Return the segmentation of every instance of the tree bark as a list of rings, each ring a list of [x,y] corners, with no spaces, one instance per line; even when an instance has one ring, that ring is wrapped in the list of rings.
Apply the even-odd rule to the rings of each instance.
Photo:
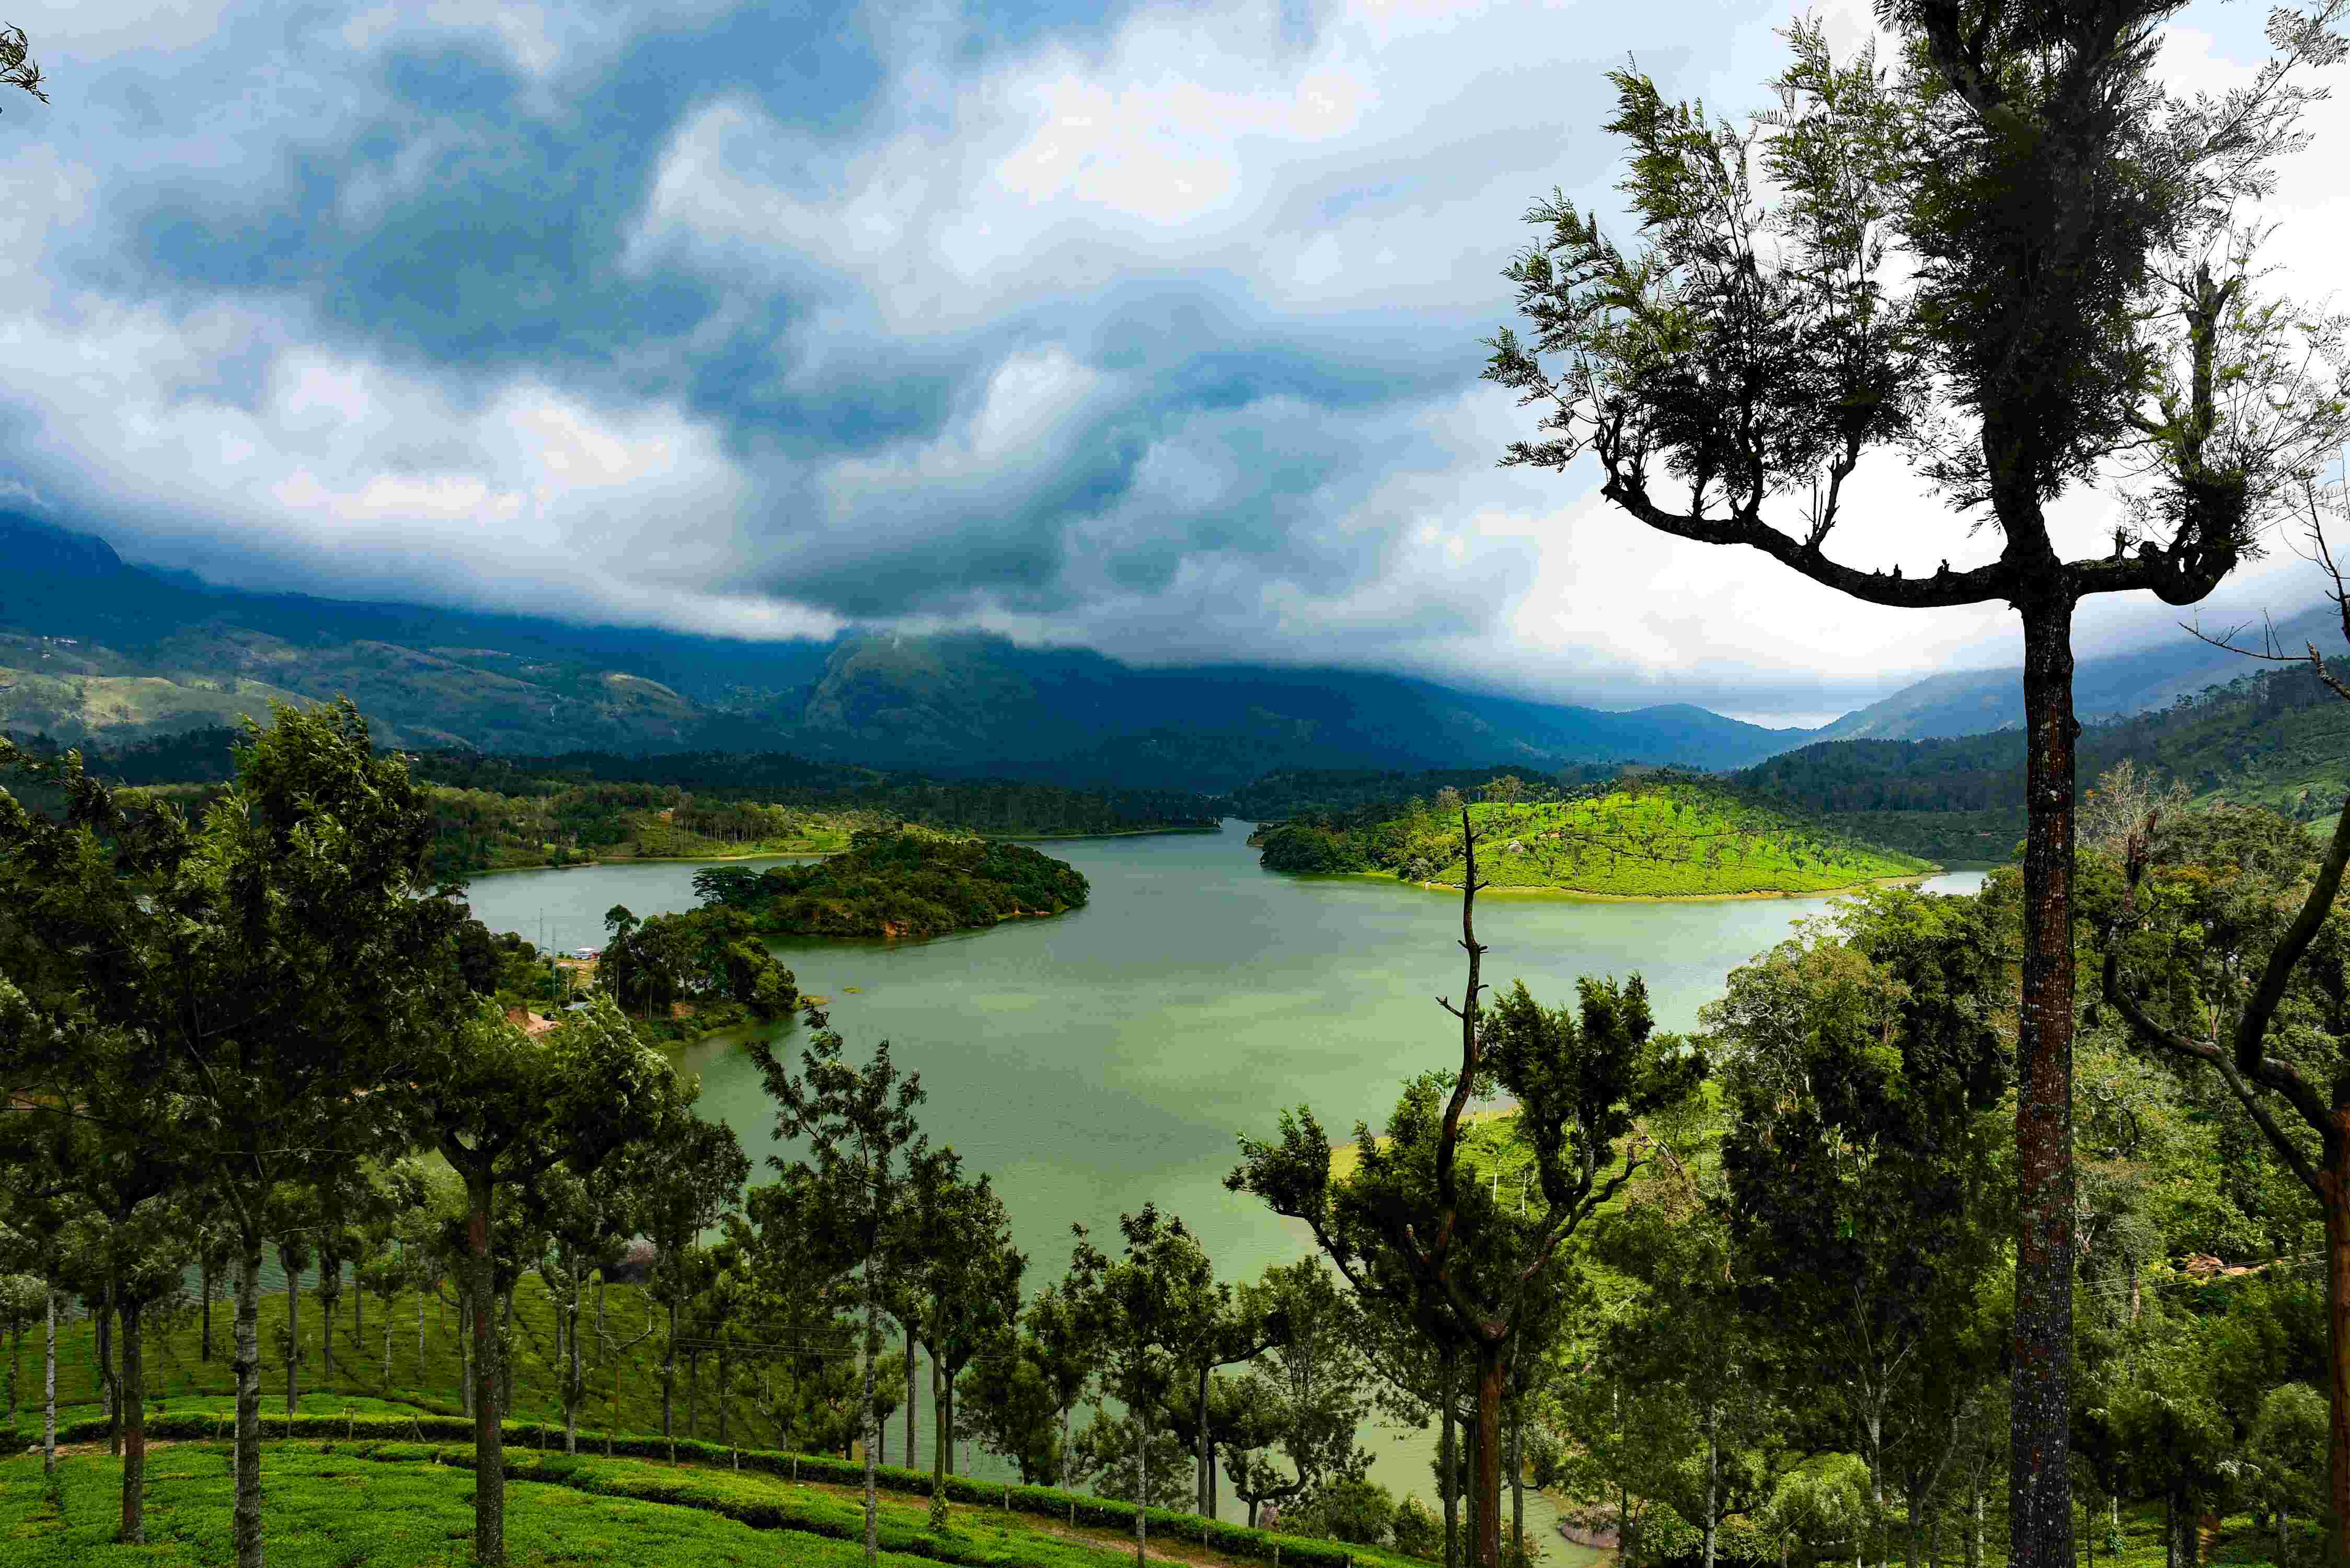
[[[424,1284],[420,1276],[416,1288],[417,1384],[421,1390],[427,1385],[425,1303]]]
[[[2069,1568],[2074,1557],[2069,1468],[2069,1376],[2072,1348],[2074,1193],[2071,1106],[2075,981],[2071,913],[2075,816],[2071,588],[2057,575],[2043,597],[2018,603],[2024,630],[2027,827],[2023,869],[2024,937],[2017,1063],[2019,1090],[2016,1129],[2019,1226],[2012,1336],[2010,1536],[2010,1568]]]
[[[236,1443],[233,1534],[237,1568],[263,1568],[264,1553],[259,1438],[260,1363],[258,1324],[259,1272],[262,1260],[261,1237],[256,1233],[242,1239],[236,1285],[233,1369],[236,1383],[235,1422]]]
[[[1459,1568],[1458,1500],[1456,1482],[1458,1465],[1455,1422],[1455,1380],[1457,1351],[1448,1345],[1440,1353],[1440,1460],[1442,1473],[1440,1485],[1443,1506],[1443,1559],[1446,1568]]]
[[[111,1284],[102,1287],[94,1311],[94,1359],[105,1416],[109,1457],[120,1457],[120,1389],[114,1364],[112,1327],[114,1316]]]
[[[698,1439],[698,1374],[699,1350],[687,1352],[687,1434],[689,1440]]]
[[[126,1300],[120,1305],[123,1425],[121,1512],[117,1542],[127,1544],[144,1544],[143,1511],[144,1462],[146,1450],[143,1413],[143,1371],[140,1303]]]
[[[505,1560],[504,1542],[504,1482],[498,1393],[498,1345],[494,1325],[494,1283],[489,1241],[493,1189],[486,1177],[473,1176],[468,1178],[468,1282],[473,1344],[475,1452],[475,1560],[480,1568],[501,1568]]]
[[[933,1528],[942,1528],[947,1521],[944,1479],[951,1470],[951,1428],[942,1365],[934,1349],[931,1366],[931,1374],[934,1417],[932,1481],[929,1517]]]
[[[1477,1347],[1478,1373],[1478,1417],[1474,1457],[1476,1559],[1479,1568],[1500,1568],[1500,1489],[1502,1430],[1501,1400],[1504,1360],[1503,1346],[1488,1338],[1481,1340]]]
[[[1209,1491],[1208,1396],[1211,1368],[1202,1363],[1197,1381],[1197,1436],[1195,1447],[1195,1511],[1203,1519],[1212,1517]]]
[[[287,1320],[286,1333],[286,1414],[289,1417],[296,1415],[298,1408],[298,1366],[300,1346],[298,1334],[299,1275],[282,1246],[280,1257],[286,1279]]]
[[[511,1355],[513,1303],[515,1282],[508,1284],[502,1296],[498,1322],[498,1348],[497,1409],[501,1421],[512,1413],[514,1399],[515,1358]]]
[[[209,1364],[213,1357],[213,1317],[212,1311],[214,1279],[210,1252],[200,1253],[200,1301],[202,1322],[201,1361]]]

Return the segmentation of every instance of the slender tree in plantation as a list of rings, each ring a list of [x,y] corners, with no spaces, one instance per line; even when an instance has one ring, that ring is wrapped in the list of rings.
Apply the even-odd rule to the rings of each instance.
[[[1371,1373],[1358,1348],[1361,1327],[1353,1296],[1317,1258],[1269,1268],[1253,1292],[1256,1315],[1278,1330],[1266,1354],[1242,1376],[1235,1392],[1244,1435],[1235,1443],[1229,1468],[1235,1493],[1248,1505],[1251,1527],[1266,1501],[1282,1505],[1329,1485],[1364,1479],[1370,1457],[1356,1441],[1368,1406],[1366,1390]]]
[[[267,729],[248,723],[235,784],[192,826],[172,805],[107,788],[83,772],[78,753],[47,763],[0,742],[0,770],[35,775],[64,801],[54,819],[0,795],[0,920],[37,932],[56,961],[76,966],[88,1027],[151,1042],[153,1100],[174,1113],[157,1122],[167,1153],[209,1185],[220,1220],[236,1231],[237,1457],[231,1532],[239,1568],[258,1568],[262,1555],[257,1293],[271,1197],[283,1186],[302,1187],[364,1158],[398,1152],[405,1135],[386,1089],[411,1081],[446,1012],[449,940],[463,907],[430,895],[428,799],[397,757],[377,757],[355,708],[278,709]],[[0,932],[0,949],[13,955],[35,945]],[[36,978],[28,996],[54,989]]]
[[[903,1287],[914,1301],[931,1355],[933,1404],[932,1484],[930,1514],[934,1528],[946,1523],[945,1477],[952,1472],[956,1380],[965,1366],[1014,1331],[1020,1308],[1019,1283],[1027,1260],[1011,1245],[1009,1218],[984,1174],[974,1182],[962,1179],[960,1158],[951,1147],[927,1151],[910,1162]]]
[[[1133,1435],[1138,1501],[1149,1499],[1150,1414],[1163,1368],[1155,1364],[1176,1346],[1201,1337],[1218,1309],[1211,1265],[1199,1241],[1178,1217],[1163,1216],[1148,1203],[1139,1213],[1120,1215],[1125,1253],[1114,1260],[1094,1248],[1082,1227],[1073,1228],[1076,1239],[1066,1287],[1091,1335],[1108,1347],[1107,1382],[1126,1406]],[[1137,1568],[1143,1568],[1147,1547],[1146,1508],[1136,1508],[1135,1543]]]
[[[1027,1338],[1034,1343],[1033,1357],[1051,1393],[1059,1433],[1058,1451],[1066,1472],[1073,1439],[1072,1426],[1074,1412],[1106,1364],[1107,1346],[1096,1336],[1080,1308],[1082,1303],[1064,1280],[1046,1286],[1022,1314]]]
[[[2249,84],[2217,97],[2174,95],[2157,78],[2160,32],[2180,0],[1879,0],[1877,15],[1899,36],[1899,67],[1883,70],[1869,49],[1839,62],[1814,22],[1789,29],[1794,62],[1770,88],[1776,106],[1745,132],[1666,100],[1637,68],[1617,71],[1614,131],[1631,150],[1625,191],[1642,239],[1629,253],[1557,194],[1528,213],[1547,234],[1509,268],[1532,337],[1499,333],[1486,375],[1543,409],[1543,439],[1513,444],[1504,462],[1564,470],[1588,452],[1615,508],[1673,538],[1752,548],[1826,588],[1874,605],[1921,608],[2006,601],[2022,621],[2026,736],[2025,941],[2016,1133],[2021,1195],[2012,1359],[2012,1549],[2017,1568],[2052,1568],[2072,1555],[2065,1428],[2071,1330],[2074,744],[2072,615],[2087,596],[2145,590],[2173,605],[2198,602],[2250,555],[2284,495],[2341,443],[2345,414],[2331,353],[2339,338],[2257,294],[2258,205],[2312,96],[2293,67],[2337,59],[2342,0],[2272,16],[2276,56]],[[2002,543],[1995,560],[1960,569],[1871,571],[1827,555],[1862,456],[1885,447],[1911,455],[1920,475]],[[2129,500],[2104,557],[2064,559],[2048,512],[2060,496],[2106,481]]]
[[[617,1265],[629,1238],[643,1228],[635,1192],[623,1179],[626,1161],[611,1161],[582,1176],[557,1165],[522,1190],[533,1223],[548,1236],[548,1252],[540,1271],[556,1306],[559,1331],[566,1454],[577,1454],[578,1416],[586,1397],[587,1358],[581,1342],[581,1319],[588,1279]]]
[[[576,1175],[592,1172],[614,1153],[652,1135],[676,1115],[680,1088],[665,1060],[637,1040],[627,1020],[600,995],[584,1008],[566,1012],[555,1030],[535,1037],[509,1023],[490,1003],[448,1023],[438,1059],[421,1063],[415,1081],[405,1087],[411,1115],[463,1184],[465,1243],[462,1271],[472,1335],[475,1455],[475,1560],[486,1567],[504,1562],[501,1355],[494,1315],[500,1292],[491,1238],[502,1197],[561,1164]]]
[[[1642,981],[1581,981],[1579,1015],[1537,1003],[1522,984],[1488,1009],[1473,916],[1478,880],[1476,836],[1464,809],[1462,939],[1469,971],[1461,1005],[1444,1004],[1461,1024],[1461,1064],[1440,1112],[1427,1095],[1407,1096],[1383,1140],[1358,1126],[1359,1170],[1346,1183],[1331,1180],[1329,1141],[1308,1108],[1283,1114],[1278,1144],[1242,1138],[1243,1160],[1226,1185],[1254,1193],[1276,1211],[1306,1221],[1325,1252],[1366,1300],[1408,1300],[1473,1359],[1476,1415],[1471,1469],[1478,1568],[1497,1568],[1500,1558],[1502,1398],[1513,1341],[1555,1290],[1549,1274],[1560,1248],[1646,1163],[1638,1119],[1682,1106],[1697,1090],[1704,1064],[1672,1037],[1655,1035]],[[1463,1116],[1472,1095],[1500,1088],[1518,1102],[1513,1136],[1532,1155],[1528,1211],[1513,1214],[1482,1182],[1463,1179],[1460,1148]]]
[[[910,1165],[926,1154],[929,1140],[918,1130],[912,1108],[923,1099],[919,1075],[901,1075],[890,1059],[887,1041],[878,1044],[872,1061],[860,1070],[843,1060],[844,1042],[820,1010],[811,1008],[805,1016],[809,1033],[798,1075],[792,1075],[764,1039],[753,1044],[767,1094],[777,1104],[775,1135],[779,1140],[805,1141],[815,1164],[809,1168],[825,1199],[820,1213],[827,1243],[856,1270],[865,1332],[860,1412],[864,1452],[865,1554],[868,1565],[877,1561],[879,1506],[875,1470],[879,1437],[875,1384],[880,1354],[879,1321],[889,1282],[884,1278],[889,1227],[904,1196]],[[778,1156],[769,1161],[779,1172],[791,1168]]]
[[[673,1422],[679,1322],[693,1289],[693,1261],[701,1235],[737,1205],[751,1167],[733,1131],[723,1123],[704,1121],[691,1112],[700,1091],[698,1082],[686,1088],[671,1118],[636,1145],[625,1158],[622,1184],[633,1196],[640,1226],[656,1249],[652,1293],[664,1306],[668,1322],[662,1365],[662,1434],[671,1441],[671,1457],[674,1458]]]

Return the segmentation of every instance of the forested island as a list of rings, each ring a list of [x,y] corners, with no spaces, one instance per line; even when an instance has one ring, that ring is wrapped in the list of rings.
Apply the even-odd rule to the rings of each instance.
[[[1510,775],[1489,781],[1467,809],[1484,846],[1478,860],[1480,879],[1495,888],[1629,898],[1700,897],[1825,891],[1930,872],[1934,863],[1854,840],[1820,822],[1692,777],[1662,774],[1528,800],[1523,782]],[[1412,797],[1400,807],[1376,802],[1350,812],[1315,813],[1268,826],[1253,837],[1267,869],[1297,873],[1386,873],[1408,881],[1455,888],[1461,881],[1461,791],[1448,785],[1432,798]]]
[[[716,867],[696,873],[693,886],[705,902],[699,915],[718,911],[747,919],[749,929],[764,934],[911,939],[989,928],[1007,919],[1056,915],[1084,906],[1090,891],[1086,878],[1067,864],[1022,845],[911,831],[858,831],[846,853],[815,863],[765,868]]]

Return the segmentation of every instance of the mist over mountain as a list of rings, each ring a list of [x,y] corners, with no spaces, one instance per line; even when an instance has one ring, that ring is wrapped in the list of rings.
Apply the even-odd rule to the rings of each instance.
[[[850,632],[827,641],[757,642],[443,609],[224,589],[124,564],[106,541],[19,513],[0,514],[0,554],[13,567],[0,591],[0,724],[69,741],[126,742],[265,711],[270,701],[353,698],[388,743],[510,752],[775,750],[954,773],[1225,789],[1280,766],[1419,768],[1473,760],[1540,771],[1578,762],[1641,761],[1718,769],[1747,765],[1811,739],[1809,732],[1768,730],[1682,703],[1618,712],[1470,692],[1414,678],[1354,670],[1223,666],[1144,670],[1080,649],[1024,648],[993,635]]]

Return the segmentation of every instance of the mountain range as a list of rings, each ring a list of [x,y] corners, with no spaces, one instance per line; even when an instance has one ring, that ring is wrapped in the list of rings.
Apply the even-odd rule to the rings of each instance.
[[[352,698],[387,744],[513,753],[774,751],[938,774],[1226,790],[1280,767],[1416,769],[1489,763],[1544,772],[1575,763],[1635,762],[1739,769],[1821,739],[1923,739],[1997,730],[2021,722],[2019,671],[1936,676],[1816,731],[1765,729],[1683,703],[1614,711],[1470,691],[1412,677],[1345,670],[1225,665],[1141,670],[1083,649],[1026,648],[988,634],[852,631],[826,641],[754,641],[418,606],[241,591],[125,562],[105,540],[19,511],[0,516],[0,728],[112,745],[265,712],[271,702]],[[2171,644],[2080,664],[2077,689],[2085,719],[2132,711],[2241,672],[2232,657],[2181,636]]]

